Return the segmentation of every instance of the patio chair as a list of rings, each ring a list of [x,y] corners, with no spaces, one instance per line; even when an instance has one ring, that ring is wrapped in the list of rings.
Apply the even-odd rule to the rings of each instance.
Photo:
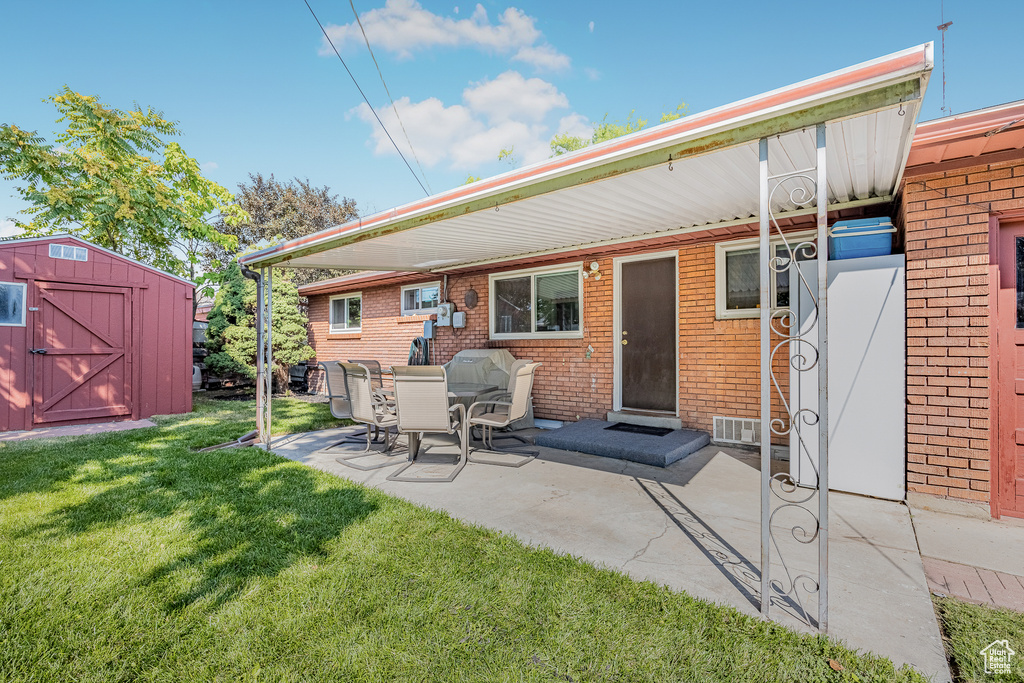
[[[471,453],[467,455],[467,459],[477,463],[519,468],[537,457],[539,451],[531,449],[500,449],[495,446],[493,432],[495,428],[501,429],[524,417],[528,412],[535,372],[542,363],[523,360],[517,360],[511,367],[509,389],[507,400],[489,400],[479,401],[470,406],[466,419],[467,439],[475,426],[482,429],[482,440],[487,450],[497,453],[519,454],[527,457],[515,462],[502,462],[474,458]],[[497,438],[512,438],[527,444],[525,439],[514,434],[506,434]]]
[[[357,364],[365,366],[369,370],[372,389],[375,392],[385,391],[385,393],[389,393],[384,389],[383,382],[383,374],[382,367],[379,361],[373,360],[349,359],[348,363],[353,364]]]
[[[337,462],[360,470],[367,471],[398,464],[394,462],[386,462],[365,466],[352,462],[358,459],[379,454],[371,449],[372,441],[370,434],[371,428],[384,430],[384,454],[389,455],[398,437],[397,432],[392,440],[390,428],[398,425],[398,417],[391,409],[385,397],[381,393],[372,391],[372,379],[370,370],[364,365],[348,363],[337,363],[345,373],[346,384],[350,403],[351,420],[368,425],[365,440],[365,449],[361,452],[336,458]]]
[[[468,436],[465,432],[465,407],[460,403],[449,406],[447,378],[444,368],[439,366],[396,366],[392,367],[399,432],[409,434],[409,462],[399,470],[387,476],[387,481],[422,482],[452,482],[466,465],[468,452]],[[404,472],[414,465],[418,456],[419,436],[425,433],[457,434],[460,442],[460,456],[454,470],[447,477],[425,477],[403,476]]]
[[[332,416],[340,420],[354,420],[346,377],[346,370],[339,361],[317,363],[319,367],[323,372],[325,380],[325,390]],[[323,448],[322,451],[328,451],[341,445],[357,443],[363,443],[364,435],[347,435],[346,437]],[[372,441],[380,444],[379,427],[375,425],[367,425],[367,439],[372,428]]]

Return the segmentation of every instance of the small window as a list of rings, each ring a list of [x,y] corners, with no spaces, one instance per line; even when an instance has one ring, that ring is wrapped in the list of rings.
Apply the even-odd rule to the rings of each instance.
[[[26,283],[0,283],[0,326],[26,326],[25,313]]]
[[[49,246],[49,256],[53,258],[86,262],[88,259],[88,250],[83,247],[78,247],[71,245],[51,244]]]
[[[361,293],[330,298],[330,333],[358,332],[361,330]]]
[[[435,312],[440,300],[440,282],[403,287],[401,291],[402,301],[402,315],[430,314]]]
[[[760,268],[758,240],[754,239],[716,245],[716,310],[718,319],[758,317],[760,305]],[[791,270],[786,269],[781,272],[772,272],[772,297],[776,307],[788,307],[790,303],[790,290]],[[814,240],[814,232],[787,236],[790,247],[796,249],[796,261],[803,261],[815,258],[813,250],[805,244]],[[779,239],[771,242],[775,257],[781,265],[789,258],[789,250]]]
[[[490,276],[491,306],[491,338],[524,338],[539,337],[571,338],[581,336],[581,268],[577,266],[570,269],[550,269],[527,271]]]

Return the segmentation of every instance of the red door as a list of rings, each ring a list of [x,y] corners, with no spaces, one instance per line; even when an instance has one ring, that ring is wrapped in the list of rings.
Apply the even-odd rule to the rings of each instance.
[[[34,424],[42,426],[53,423],[130,415],[132,411],[131,390],[131,313],[132,289],[124,288],[58,283],[38,283],[35,300],[38,308],[34,332]]]
[[[1024,221],[1002,225],[999,230],[997,263],[999,275],[996,308],[996,352],[992,355],[998,364],[992,373],[992,380],[997,383],[997,455],[994,469],[991,473],[991,493],[996,513],[1024,517]]]

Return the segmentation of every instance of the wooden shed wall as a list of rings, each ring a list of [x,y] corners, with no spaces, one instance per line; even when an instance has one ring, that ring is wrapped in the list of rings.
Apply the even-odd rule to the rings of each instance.
[[[192,318],[193,285],[132,261],[109,253],[81,240],[61,238],[0,242],[0,282],[28,283],[26,308],[39,307],[36,282],[59,282],[84,286],[131,287],[131,414],[116,419],[140,419],[158,414],[191,412]],[[0,431],[33,428],[33,408],[34,356],[28,351],[34,344],[35,312],[27,309],[25,327],[0,326]],[[49,246],[53,243],[87,247],[88,261],[83,262],[49,257]],[[103,421],[111,418],[70,420],[62,424]]]

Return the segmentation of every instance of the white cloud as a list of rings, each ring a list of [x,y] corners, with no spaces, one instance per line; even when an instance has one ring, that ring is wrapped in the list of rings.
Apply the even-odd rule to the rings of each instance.
[[[595,21],[590,21],[588,25],[589,32],[593,34],[595,26]]]
[[[583,69],[585,74],[591,81],[598,81],[601,77],[601,72],[595,68],[587,67]]]
[[[473,84],[463,91],[462,103],[447,106],[436,97],[413,103],[407,96],[395,101],[403,125],[414,144],[417,157],[426,167],[444,164],[455,170],[476,171],[482,166],[496,162],[499,150],[513,148],[517,163],[528,164],[545,159],[550,155],[549,140],[554,133],[568,129],[590,136],[590,129],[584,118],[577,114],[562,116],[556,127],[549,124],[556,112],[569,107],[568,98],[550,83],[538,78],[525,78],[516,71],[508,71],[492,80]],[[350,111],[372,127],[371,144],[376,155],[394,154],[394,147],[379,126],[368,106],[362,104]],[[377,109],[377,114],[392,134],[400,128],[390,105]],[[404,136],[394,137],[404,154],[410,154]]]
[[[459,14],[459,6],[454,6],[453,11],[455,15]]]
[[[205,162],[200,166],[201,170],[206,171],[218,170],[219,166],[216,162],[210,161],[209,162]]]
[[[425,9],[415,0],[387,0],[384,7],[367,11],[359,16],[370,44],[403,58],[410,58],[415,51],[436,47],[469,47],[496,54],[507,55],[541,69],[561,70],[569,67],[570,59],[546,43],[533,18],[511,6],[498,15],[496,23],[492,23],[484,7],[478,3],[469,19],[459,19],[440,16]],[[359,25],[353,22],[345,25],[327,25],[326,31],[339,50],[350,44],[361,44],[363,39]],[[319,52],[327,56],[333,52],[325,40]]]
[[[12,237],[21,234],[21,229],[17,228],[13,220],[3,219],[0,222],[0,238]]]
[[[581,137],[588,140],[592,137],[594,128],[592,123],[585,117],[577,113],[573,113],[560,119],[556,127],[558,133],[566,133],[574,137]]]
[[[540,70],[549,71],[563,71],[569,68],[571,61],[568,56],[559,52],[547,44],[536,46],[527,46],[519,49],[512,59],[516,61],[521,61],[529,64]]]
[[[475,84],[463,92],[463,100],[467,106],[475,112],[486,116],[492,123],[510,120],[523,120],[536,123],[542,121],[553,109],[563,109],[568,107],[568,98],[551,83],[538,78],[525,79],[518,71],[507,71],[490,81],[486,81]]]

